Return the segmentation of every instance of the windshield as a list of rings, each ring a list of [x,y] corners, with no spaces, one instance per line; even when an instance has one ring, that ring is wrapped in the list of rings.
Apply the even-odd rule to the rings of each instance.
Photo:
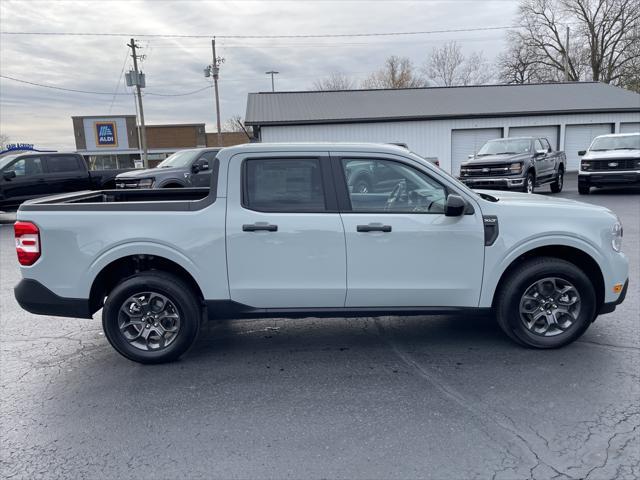
[[[2,170],[13,160],[17,158],[21,154],[14,154],[12,155],[8,155],[1,157],[0,158],[0,170]]]
[[[640,134],[632,135],[603,137],[599,137],[594,140],[589,150],[592,151],[619,150],[629,150],[636,149],[640,150]]]
[[[484,145],[478,152],[477,156],[526,153],[530,151],[531,145],[531,141],[528,139],[502,139],[500,140],[493,140],[486,143]]]
[[[171,155],[164,160],[158,164],[156,168],[183,167],[185,167],[189,165],[200,155],[201,151],[199,150],[182,150],[184,151],[179,151]]]

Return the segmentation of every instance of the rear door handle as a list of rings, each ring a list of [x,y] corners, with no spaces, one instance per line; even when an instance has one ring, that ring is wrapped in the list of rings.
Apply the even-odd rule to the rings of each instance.
[[[252,224],[244,224],[241,229],[246,232],[264,231],[275,232],[279,229],[277,225],[259,222]]]
[[[377,223],[371,223],[367,225],[357,225],[357,232],[383,232],[387,233],[392,231],[392,227],[389,225],[385,225]]]

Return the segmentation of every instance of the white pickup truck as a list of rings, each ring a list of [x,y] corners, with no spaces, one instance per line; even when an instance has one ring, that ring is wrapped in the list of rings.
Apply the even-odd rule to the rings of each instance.
[[[568,200],[528,194],[475,192],[429,162],[401,147],[375,144],[253,144],[221,149],[212,165],[212,181],[210,189],[120,190],[82,192],[29,201],[20,207],[15,225],[16,247],[23,278],[14,290],[21,307],[35,314],[90,318],[101,308],[105,335],[114,348],[127,358],[147,364],[175,360],[195,341],[202,319],[212,318],[406,315],[491,310],[508,336],[524,345],[540,348],[557,348],[579,338],[599,314],[611,312],[624,299],[628,282],[628,261],[621,251],[622,227],[617,216],[605,208]],[[352,169],[370,169],[385,179],[366,192],[356,191],[349,181]]]

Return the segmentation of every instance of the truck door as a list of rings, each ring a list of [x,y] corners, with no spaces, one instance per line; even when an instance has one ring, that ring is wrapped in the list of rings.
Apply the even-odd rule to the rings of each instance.
[[[456,192],[440,183],[417,165],[402,157],[373,158],[369,155],[346,153],[332,155],[334,170],[338,183],[336,189],[340,200],[347,247],[347,307],[432,307],[445,306],[476,307],[479,302],[484,260],[484,226],[481,212],[476,208],[475,213],[454,217],[444,216],[444,210],[447,194]],[[349,168],[349,162],[382,162],[402,179],[386,191],[359,193],[349,191],[345,181],[345,173]]]
[[[337,207],[328,154],[324,152],[302,154],[277,153],[259,154],[237,154],[229,162],[227,202],[227,246],[228,276],[231,300],[254,307],[265,308],[320,308],[344,306],[346,290],[346,254],[344,230]]]
[[[49,193],[48,187],[45,181],[44,171],[42,157],[38,156],[26,156],[15,160],[7,165],[2,170],[0,180],[4,194],[3,203],[7,205],[16,205],[21,203],[26,200],[43,196]]]
[[[45,155],[45,175],[46,181],[50,188],[49,193],[52,194],[73,192],[90,189],[90,183],[88,169],[83,159],[78,155],[66,154]]]
[[[551,165],[553,161],[553,155],[548,152],[548,145],[544,143],[538,137],[534,141],[534,159],[536,167],[536,176],[538,181],[545,181],[553,174]],[[539,152],[544,151],[545,153],[539,155]]]
[[[198,165],[197,173],[192,172],[190,176],[190,187],[210,187],[212,172],[212,168],[218,151],[210,151],[208,152],[204,152],[194,163],[194,165]]]

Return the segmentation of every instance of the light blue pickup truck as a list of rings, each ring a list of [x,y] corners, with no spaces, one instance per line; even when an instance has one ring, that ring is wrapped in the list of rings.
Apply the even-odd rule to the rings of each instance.
[[[505,333],[519,344],[540,348],[557,348],[578,339],[599,314],[611,312],[624,299],[628,282],[628,262],[621,249],[623,231],[618,217],[605,208],[563,199],[512,192],[476,192],[421,157],[397,146],[372,144],[251,144],[222,149],[211,163],[211,188],[107,190],[72,193],[30,201],[20,207],[15,225],[16,247],[23,278],[14,290],[21,307],[35,314],[90,318],[101,309],[105,336],[119,353],[142,364],[176,360],[193,343],[204,318],[406,315],[492,310]],[[395,181],[368,191],[356,190],[348,180],[348,172],[365,164],[390,170]]]

